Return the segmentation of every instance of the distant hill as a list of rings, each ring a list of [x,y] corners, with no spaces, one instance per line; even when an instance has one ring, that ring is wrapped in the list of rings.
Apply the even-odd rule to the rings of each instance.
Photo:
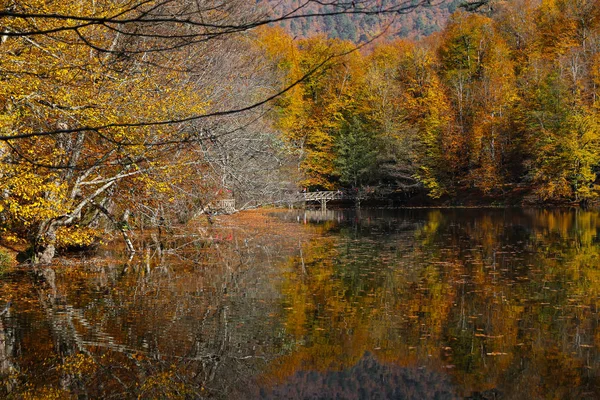
[[[294,36],[301,37],[307,37],[319,34],[324,34],[330,37],[353,41],[357,43],[365,41],[374,34],[381,32],[389,24],[386,34],[392,37],[407,38],[420,38],[442,29],[450,14],[454,12],[462,0],[448,0],[445,4],[426,8],[422,8],[404,15],[390,16],[383,16],[352,14],[298,19],[284,22],[280,24]],[[257,6],[269,14],[278,16],[290,12],[304,4],[307,0],[257,0]],[[326,6],[313,3],[303,8],[301,13],[324,12]],[[379,0],[380,6],[384,8],[397,2],[400,0]]]

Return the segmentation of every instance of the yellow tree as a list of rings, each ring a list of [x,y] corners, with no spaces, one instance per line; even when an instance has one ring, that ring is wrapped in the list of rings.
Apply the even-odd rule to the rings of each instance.
[[[472,170],[477,167],[477,150],[479,144],[473,136],[473,125],[477,108],[476,101],[477,82],[481,73],[488,43],[487,37],[491,28],[489,18],[478,15],[472,15],[462,12],[455,13],[446,28],[442,33],[441,43],[438,49],[443,83],[447,90],[455,117],[456,128],[453,139],[457,153],[456,157],[457,165],[453,166],[457,180],[461,182],[462,186],[470,186],[469,177]]]
[[[415,175],[428,191],[429,196],[436,198],[453,191],[457,183],[456,179],[460,162],[459,156],[463,147],[462,138],[455,134],[455,130],[452,125],[453,117],[450,101],[445,92],[436,70],[436,59],[431,49],[426,46],[420,47],[413,45],[405,48],[399,61],[397,81],[403,91],[402,103],[407,115],[407,121],[417,132],[418,144],[416,148],[415,162],[417,169]]]
[[[393,184],[396,188],[410,189],[419,185],[415,176],[417,167],[418,147],[417,129],[411,122],[405,99],[406,87],[400,83],[406,73],[401,70],[401,61],[412,48],[414,43],[402,41],[377,45],[365,59],[365,82],[361,87],[360,97],[357,105],[357,111],[366,122],[367,128],[375,134],[374,140],[378,154],[376,166],[379,180],[383,183]]]
[[[143,121],[156,120],[158,115],[177,120],[191,111],[200,113],[206,108],[206,103],[192,81],[186,80],[176,73],[164,70],[160,79],[155,76],[150,62],[153,56],[142,52],[140,56],[121,57],[111,53],[105,54],[77,42],[80,35],[94,39],[96,45],[119,47],[118,34],[107,35],[100,27],[90,27],[77,31],[61,31],[53,34],[5,38],[0,46],[4,72],[0,89],[0,106],[4,111],[0,127],[4,142],[0,173],[2,226],[12,239],[25,238],[33,245],[33,257],[39,262],[48,262],[54,255],[56,246],[88,245],[94,236],[86,226],[93,226],[100,214],[107,214],[116,203],[112,195],[117,185],[153,185],[146,179],[148,170],[165,167],[160,161],[171,139],[179,139],[184,126],[139,124]],[[39,11],[70,15],[80,13],[86,2],[73,2],[62,4],[39,2]],[[6,28],[12,32],[30,27],[18,20]],[[40,30],[54,30],[53,22],[43,21],[34,28]],[[96,4],[116,12],[120,7],[110,1]],[[173,63],[184,63],[185,52],[173,53]]]
[[[512,123],[512,111],[518,99],[518,95],[513,50],[507,43],[500,29],[502,25],[487,17],[456,13],[442,35],[442,41],[438,51],[440,59],[444,84],[451,99],[458,129],[454,142],[459,143],[457,147],[457,174],[462,182],[462,187],[475,187],[485,193],[500,193],[504,183],[514,178],[509,163],[515,159],[514,153],[516,146]],[[520,42],[521,32],[516,32]]]
[[[480,77],[477,82],[475,96],[476,106],[472,137],[472,152],[471,157],[474,167],[471,173],[471,181],[485,193],[499,191],[510,176],[507,170],[507,162],[512,159],[511,155],[513,151],[512,116],[512,109],[517,100],[517,94],[516,79],[510,49],[494,29],[485,39],[488,43],[486,52],[483,56]]]
[[[597,99],[595,93],[595,62],[597,51],[590,44],[597,40],[600,34],[597,1],[587,0],[573,2],[561,1],[546,1],[537,9],[535,49],[530,56],[529,67],[523,75],[521,87],[523,100],[519,108],[524,125],[523,129],[532,150],[529,162],[529,177],[539,198],[543,200],[571,200],[587,202],[597,197],[596,170],[600,161],[598,154],[599,141]]]
[[[299,84],[278,99],[277,127],[282,130],[284,135],[299,151],[301,160],[299,166],[303,176],[300,185],[304,187],[331,189],[335,187],[338,175],[334,161],[336,137],[345,120],[344,112],[353,107],[357,85],[357,73],[360,69],[361,55],[354,51],[352,43],[321,37],[317,37],[296,41],[292,40],[279,30],[265,30],[262,41],[270,44],[264,46],[267,53],[276,60],[280,69],[284,71],[286,84],[290,84],[302,78]]]

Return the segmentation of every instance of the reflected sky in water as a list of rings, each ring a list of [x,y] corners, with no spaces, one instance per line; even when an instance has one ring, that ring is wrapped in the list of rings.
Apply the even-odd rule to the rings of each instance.
[[[233,229],[210,236],[187,234],[165,240],[149,240],[140,258],[129,262],[116,251],[108,248],[98,257],[67,261],[63,266],[35,274],[23,269],[0,275],[0,357],[1,395],[5,397],[113,398],[418,399],[600,399],[598,307],[600,299],[599,213],[579,210],[415,209],[275,213],[255,235]]]

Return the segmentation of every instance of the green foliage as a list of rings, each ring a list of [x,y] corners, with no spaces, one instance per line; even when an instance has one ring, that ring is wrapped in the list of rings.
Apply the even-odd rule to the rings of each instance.
[[[582,104],[570,91],[565,82],[556,72],[551,71],[539,84],[529,105],[527,132],[533,145],[531,160],[530,176],[535,188],[535,192],[542,200],[572,199],[578,201],[595,199],[597,195],[595,168],[600,164],[600,155],[599,150],[600,135],[598,119],[595,110]]]
[[[458,12],[453,17],[445,31],[445,40],[439,50],[440,58],[445,71],[451,74],[456,74],[456,71],[463,71],[471,76],[479,72],[483,58],[483,54],[486,50],[486,43],[485,36],[489,19],[475,15],[470,15]]]
[[[375,141],[371,134],[357,117],[352,117],[350,121],[344,124],[337,139],[336,146],[336,157],[335,162],[340,178],[341,184],[357,187],[367,183],[375,173],[377,166],[377,150]]]
[[[0,250],[0,275],[7,271],[11,266],[12,264],[12,260],[9,254],[5,251],[1,249]]]

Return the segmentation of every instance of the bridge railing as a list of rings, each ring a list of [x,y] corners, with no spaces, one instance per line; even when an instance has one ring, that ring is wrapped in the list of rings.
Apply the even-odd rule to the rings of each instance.
[[[303,193],[303,197],[305,201],[311,201],[332,200],[336,200],[345,198],[343,193],[339,191],[320,191],[318,192],[307,192]]]

